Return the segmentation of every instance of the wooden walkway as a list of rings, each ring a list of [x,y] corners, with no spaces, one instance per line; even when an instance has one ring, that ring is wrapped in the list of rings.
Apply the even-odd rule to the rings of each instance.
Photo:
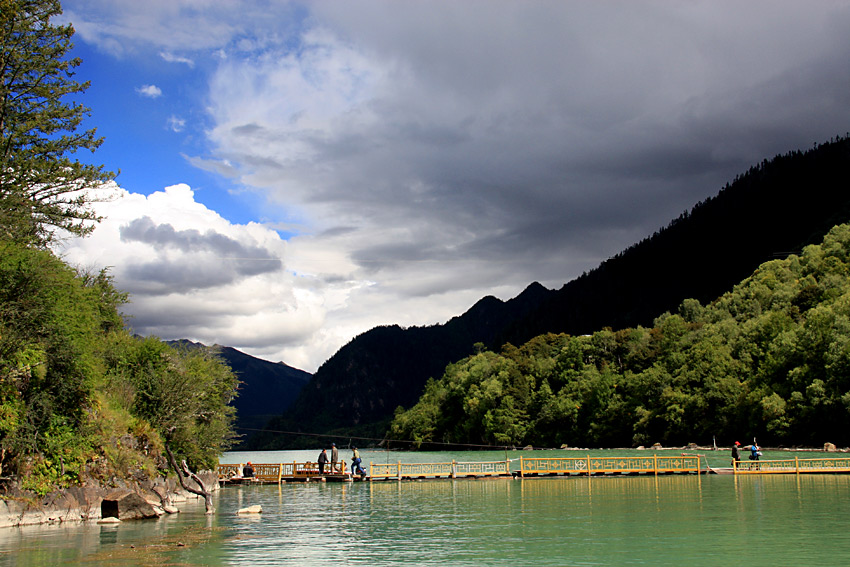
[[[319,474],[317,463],[254,463],[254,478],[249,479],[241,478],[242,464],[224,464],[217,467],[220,484],[279,484],[287,482],[348,482],[358,480],[379,481],[433,479],[518,478],[533,478],[559,476],[622,476],[720,473],[718,474],[850,474],[850,456],[824,459],[802,459],[798,458],[782,460],[743,461],[730,468],[701,467],[701,455],[654,455],[620,457],[593,457],[589,455],[569,458],[551,457],[536,458],[522,456],[513,460],[481,462],[404,463],[369,463],[369,476],[363,478],[351,474],[344,461],[337,463],[334,470],[328,465],[324,474]]]
[[[685,455],[665,456],[652,455],[629,457],[592,457],[588,455],[583,457],[567,458],[530,458],[520,457],[518,475],[523,478],[541,476],[574,475],[587,476],[602,475],[615,476],[648,474],[652,475],[665,474],[699,474],[704,472],[700,466],[700,457],[696,455],[690,456]]]
[[[218,469],[219,483],[223,485],[232,484],[279,484],[287,482],[342,482],[354,480],[350,472],[346,468],[346,462],[337,462],[333,468],[330,463],[326,465],[324,474],[319,473],[318,464],[313,462],[272,463],[251,463],[255,475],[251,478],[242,478],[244,463],[234,464],[219,464]]]
[[[512,476],[510,469],[510,461],[474,462],[458,462],[454,460],[450,462],[438,463],[398,463],[382,464],[370,463],[370,480],[404,480],[434,478],[471,478],[494,477],[508,477]]]
[[[850,457],[845,457],[809,459],[802,459],[795,457],[794,459],[753,461],[742,461],[734,464],[732,470],[733,474],[845,474],[850,473]]]

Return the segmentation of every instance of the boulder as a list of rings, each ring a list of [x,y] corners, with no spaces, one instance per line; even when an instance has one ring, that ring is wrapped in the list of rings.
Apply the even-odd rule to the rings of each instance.
[[[123,521],[125,520],[142,519],[155,518],[159,516],[154,506],[139,494],[134,492],[125,492],[110,495],[101,502],[101,518],[114,517]]]
[[[835,452],[838,450],[837,449],[836,445],[830,442],[828,442],[824,444],[824,451],[829,452]]]
[[[240,515],[247,514],[258,514],[262,513],[262,505],[253,505],[255,506],[250,506],[246,508],[239,509],[236,513]]]

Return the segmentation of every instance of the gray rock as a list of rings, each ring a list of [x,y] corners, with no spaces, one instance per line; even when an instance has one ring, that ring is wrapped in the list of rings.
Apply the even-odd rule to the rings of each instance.
[[[153,505],[139,494],[134,492],[126,492],[128,493],[110,495],[108,498],[104,498],[101,504],[101,515],[103,518],[110,517],[115,517],[123,521],[127,520],[155,518],[159,516]]]

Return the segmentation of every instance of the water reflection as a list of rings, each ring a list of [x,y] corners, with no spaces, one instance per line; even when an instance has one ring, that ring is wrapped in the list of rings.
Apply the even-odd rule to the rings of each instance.
[[[450,480],[340,484],[311,483],[276,486],[236,486],[223,489],[216,499],[217,515],[205,517],[201,501],[189,501],[179,514],[151,522],[127,522],[116,527],[91,525],[34,527],[0,530],[0,564],[20,566],[39,565],[299,565],[332,562],[377,565],[507,565],[649,565],[714,564],[745,559],[755,564],[844,564],[850,552],[850,476],[647,476],[618,478],[579,477],[526,479]],[[237,509],[257,504],[264,508],[260,516],[239,516]],[[746,549],[749,541],[759,542],[756,556]]]

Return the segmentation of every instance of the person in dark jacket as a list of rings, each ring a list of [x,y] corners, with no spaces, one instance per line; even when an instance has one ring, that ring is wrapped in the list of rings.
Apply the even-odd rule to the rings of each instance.
[[[741,445],[739,441],[735,441],[734,445],[733,445],[731,454],[733,462],[733,467],[735,463],[740,462],[740,458],[739,449],[740,445]]]
[[[254,476],[254,470],[252,465],[249,461],[243,468],[243,475],[241,475],[245,478],[253,478]]]
[[[329,460],[325,449],[323,449],[318,457],[317,461],[320,475],[324,475],[324,469]]]
[[[331,464],[331,473],[333,474],[342,472],[341,470],[337,470],[337,464],[339,461],[339,453],[335,443],[332,443],[331,450],[331,456],[330,460]]]

